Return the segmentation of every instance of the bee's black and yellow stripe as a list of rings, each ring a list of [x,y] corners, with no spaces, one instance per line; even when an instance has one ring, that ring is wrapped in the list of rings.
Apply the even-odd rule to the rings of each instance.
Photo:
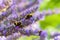
[[[24,27],[21,22],[15,22],[15,24],[14,22],[15,26],[19,26],[19,28],[23,28]]]

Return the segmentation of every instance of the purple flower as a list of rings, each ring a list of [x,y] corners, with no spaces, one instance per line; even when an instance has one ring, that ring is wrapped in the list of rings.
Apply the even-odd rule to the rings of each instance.
[[[2,12],[2,16],[5,16],[7,13],[6,12]]]
[[[4,30],[4,28],[2,27],[0,27],[0,31]]]
[[[30,31],[28,30],[24,31],[27,33],[25,34],[29,36],[30,35]]]
[[[16,18],[14,19],[18,18],[18,16],[16,12],[13,12],[12,17],[12,18]]]
[[[60,40],[60,36],[57,36],[53,39],[56,40]]]
[[[38,33],[38,30],[35,30],[34,33]]]
[[[47,36],[47,32],[45,31],[41,31],[43,32],[40,32],[39,36],[40,34],[40,40],[45,40]]]
[[[7,30],[4,30],[3,32],[3,36],[4,34],[6,37],[7,33]]]
[[[16,26],[15,29],[18,30],[19,28],[19,26]]]
[[[46,37],[47,36],[47,32],[46,31],[42,31],[40,36],[42,36]]]
[[[2,16],[4,17],[8,17],[11,13],[12,15],[12,10],[11,9],[7,9],[7,11],[3,12],[2,11]]]

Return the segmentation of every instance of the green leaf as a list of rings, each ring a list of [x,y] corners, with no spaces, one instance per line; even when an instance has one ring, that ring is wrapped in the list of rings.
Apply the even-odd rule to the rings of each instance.
[[[54,15],[46,16],[44,21],[40,21],[40,24],[42,29],[46,29],[49,25],[50,26],[56,27],[59,23],[60,25],[60,14],[56,15],[55,13]]]

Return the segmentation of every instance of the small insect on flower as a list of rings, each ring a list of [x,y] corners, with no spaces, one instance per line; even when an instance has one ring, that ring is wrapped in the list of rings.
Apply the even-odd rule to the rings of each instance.
[[[32,14],[28,14],[25,18],[26,19],[30,19],[32,16]]]
[[[23,28],[24,27],[21,22],[15,22],[14,24],[15,26],[19,26],[19,28]]]

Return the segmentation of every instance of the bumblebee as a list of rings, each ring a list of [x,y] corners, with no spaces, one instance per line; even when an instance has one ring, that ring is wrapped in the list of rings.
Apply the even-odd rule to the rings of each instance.
[[[28,14],[25,18],[26,19],[30,19],[32,16],[32,14]]]
[[[19,26],[19,28],[23,28],[24,27],[21,22],[15,22],[14,24],[15,26]]]

